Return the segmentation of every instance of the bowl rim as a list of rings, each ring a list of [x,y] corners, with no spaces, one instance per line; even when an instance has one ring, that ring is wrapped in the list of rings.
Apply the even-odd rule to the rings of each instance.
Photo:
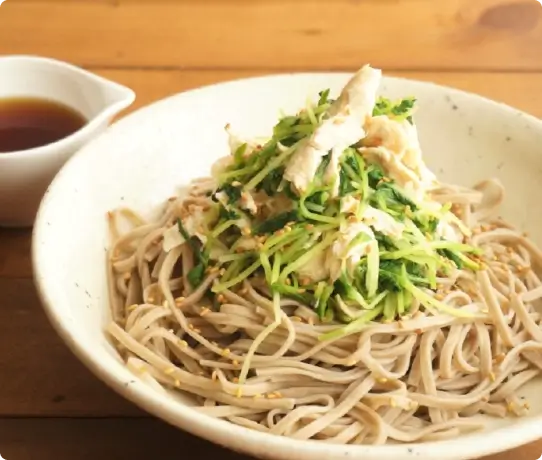
[[[94,356],[93,351],[78,341],[55,307],[56,299],[52,298],[46,284],[46,274],[42,270],[41,252],[38,244],[46,227],[46,217],[49,207],[54,206],[55,191],[63,181],[63,176],[70,173],[71,169],[92,147],[96,140],[127,120],[146,111],[152,110],[173,99],[191,96],[218,87],[226,88],[258,81],[262,84],[280,84],[280,79],[295,78],[327,77],[331,79],[351,76],[352,72],[292,72],[257,76],[230,80],[203,86],[166,97],[140,108],[111,125],[106,131],[81,149],[66,162],[48,188],[39,207],[32,235],[32,263],[34,280],[40,300],[50,323],[74,355],[96,376],[120,395],[151,414],[194,435],[234,450],[260,456],[260,458],[289,459],[295,450],[298,459],[333,459],[365,456],[369,459],[391,460],[414,457],[437,458],[441,460],[469,459],[509,450],[542,438],[542,415],[519,419],[513,424],[497,428],[490,432],[481,431],[447,440],[405,444],[387,444],[383,446],[326,444],[310,440],[298,440],[256,431],[219,419],[199,413],[188,406],[164,406],[163,395],[149,388],[145,383],[135,379],[130,386],[118,375],[105,369]],[[408,78],[384,76],[383,81],[396,83],[407,82],[429,87],[447,94],[471,98],[485,104],[489,109],[507,112],[510,117],[520,117],[538,131],[542,132],[542,121],[527,113],[500,102],[472,93],[447,86]]]

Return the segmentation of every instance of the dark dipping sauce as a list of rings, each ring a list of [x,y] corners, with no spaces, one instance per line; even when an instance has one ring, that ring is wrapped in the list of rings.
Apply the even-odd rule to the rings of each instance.
[[[85,125],[87,121],[80,113],[68,106],[61,103],[45,99],[37,98],[18,97],[12,98],[0,99],[0,154],[8,152],[20,151],[43,146],[55,142],[72,134]]]

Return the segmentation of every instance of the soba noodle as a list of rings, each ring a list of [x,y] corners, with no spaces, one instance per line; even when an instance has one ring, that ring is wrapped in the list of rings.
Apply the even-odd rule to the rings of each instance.
[[[484,428],[479,413],[497,417],[526,415],[529,405],[518,397],[518,390],[542,371],[542,315],[537,311],[542,295],[540,276],[542,252],[524,235],[495,215],[505,193],[499,182],[490,179],[470,189],[441,183],[431,194],[432,200],[452,204],[452,211],[473,233],[465,242],[483,251],[484,268],[476,272],[463,268],[438,278],[438,289],[424,292],[465,315],[452,315],[423,308],[415,299],[408,313],[393,321],[372,321],[354,333],[322,341],[320,336],[336,329],[338,324],[323,322],[311,306],[271,292],[261,275],[245,279],[243,283],[222,291],[218,304],[212,304],[205,294],[221,274],[218,267],[209,269],[202,283],[194,289],[186,276],[194,266],[193,250],[187,242],[165,252],[161,238],[192,205],[207,209],[212,202],[208,192],[215,190],[214,180],[196,180],[187,196],[170,198],[158,220],[148,222],[125,208],[109,213],[114,242],[108,253],[109,286],[113,320],[107,329],[129,369],[158,391],[179,391],[194,397],[199,412],[259,431],[299,439],[314,439],[329,443],[372,444],[437,440],[456,436],[462,432]],[[130,231],[122,232],[123,221],[129,223]],[[337,305],[351,315],[350,305]]]

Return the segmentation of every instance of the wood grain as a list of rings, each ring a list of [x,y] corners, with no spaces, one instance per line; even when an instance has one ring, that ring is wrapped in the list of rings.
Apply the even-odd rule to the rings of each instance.
[[[142,415],[137,408],[117,395],[91,374],[71,353],[58,337],[47,320],[39,302],[31,280],[7,279],[0,278],[0,290],[2,297],[0,304],[0,367],[1,371],[0,384],[1,393],[0,402],[0,416],[86,416],[97,417]],[[2,450],[3,445],[0,441],[0,454],[5,454]],[[0,427],[0,440],[2,432]]]
[[[542,8],[533,0],[455,0],[443,1],[421,0],[336,0],[325,2],[321,0],[285,1],[268,0],[248,1],[197,1],[167,2],[114,0],[97,2],[64,0],[54,2],[9,0],[2,7],[0,18],[0,54],[41,54],[71,61],[77,64],[111,66],[161,66],[170,68],[343,69],[356,67],[365,62],[390,69],[542,70]]]
[[[251,460],[246,456],[234,453],[194,437],[154,419],[108,419],[104,420],[82,419],[50,419],[46,420],[26,419],[0,419],[0,453],[8,460],[94,460],[98,459],[113,460],[150,460],[172,458],[209,458],[225,460]],[[537,460],[542,452],[542,441],[518,449],[479,460]]]
[[[542,118],[542,8],[533,0],[114,0],[7,0],[0,8],[0,54],[39,54],[71,61],[135,89],[138,99],[126,113],[168,95],[211,83],[269,73],[303,70],[352,70],[366,61],[385,69],[391,74],[435,82],[475,92],[512,105]],[[107,459],[129,460],[202,456],[232,460],[250,460],[193,437],[147,415],[112,392],[81,365],[52,330],[40,305],[31,279],[30,230],[0,230],[0,391],[0,455],[9,460]],[[485,460],[536,460],[542,452],[542,441]]]

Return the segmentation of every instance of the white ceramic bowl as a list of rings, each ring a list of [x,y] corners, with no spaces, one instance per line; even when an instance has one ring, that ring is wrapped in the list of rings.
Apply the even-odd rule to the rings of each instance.
[[[199,414],[190,408],[191,401],[180,397],[170,398],[155,391],[132,375],[122,364],[102,331],[108,317],[104,255],[107,244],[106,212],[118,206],[130,206],[147,213],[195,176],[207,175],[212,160],[228,151],[223,127],[228,121],[239,132],[254,135],[269,133],[280,109],[294,111],[304,106],[307,96],[327,87],[338,92],[349,76],[345,74],[296,74],[252,79],[211,86],[175,96],[138,111],[119,122],[73,157],[57,176],[44,197],[35,225],[33,256],[36,283],[50,320],[70,348],[97,376],[118,392],[153,414],[196,435],[236,450],[264,458],[310,460],[361,458],[368,460],[399,460],[417,458],[445,460],[473,458],[512,448],[542,437],[542,394],[540,382],[533,382],[520,392],[531,402],[530,416],[520,419],[488,419],[487,430],[447,441],[422,444],[376,446],[344,446],[292,440],[256,432]],[[530,233],[538,244],[542,244],[542,157],[539,153],[542,142],[542,122],[509,107],[466,93],[430,84],[386,77],[380,92],[392,97],[416,95],[420,103],[417,119],[421,140],[429,166],[445,180],[467,185],[483,178],[499,176],[509,191],[502,214]]]
[[[62,103],[78,111],[88,121],[83,127],[74,133],[54,143],[18,152],[0,153],[0,226],[32,226],[41,199],[48,185],[64,163],[70,157],[91,139],[104,131],[114,116],[133,102],[136,96],[132,90],[68,63],[52,59],[34,56],[0,56],[0,99],[26,97],[46,99]]]

